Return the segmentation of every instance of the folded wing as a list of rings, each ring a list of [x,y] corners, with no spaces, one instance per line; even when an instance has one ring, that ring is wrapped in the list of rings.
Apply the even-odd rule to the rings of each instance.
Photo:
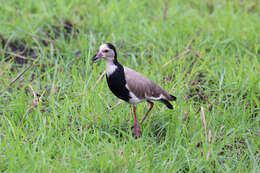
[[[162,99],[165,100],[176,100],[176,98],[160,87],[154,83],[149,79],[145,77],[139,73],[129,68],[124,66],[124,69],[127,86],[131,92],[135,94],[139,99],[155,100],[159,100],[162,101]]]

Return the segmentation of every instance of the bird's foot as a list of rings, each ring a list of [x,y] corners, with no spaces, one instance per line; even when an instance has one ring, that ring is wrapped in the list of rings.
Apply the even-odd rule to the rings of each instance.
[[[141,134],[141,130],[140,126],[136,124],[135,126],[134,124],[134,135],[135,139],[139,138]]]

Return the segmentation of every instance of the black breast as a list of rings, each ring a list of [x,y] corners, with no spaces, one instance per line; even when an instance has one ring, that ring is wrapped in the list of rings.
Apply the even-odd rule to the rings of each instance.
[[[122,65],[118,64],[117,65],[117,69],[112,74],[108,76],[106,75],[107,82],[110,89],[113,93],[114,94],[119,98],[127,102],[128,102],[130,98],[129,91],[126,87],[126,82],[124,73],[124,69]]]

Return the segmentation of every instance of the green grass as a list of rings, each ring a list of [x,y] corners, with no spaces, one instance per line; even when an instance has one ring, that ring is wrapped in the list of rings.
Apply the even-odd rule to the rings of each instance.
[[[260,2],[256,0],[219,1],[215,0],[196,0],[184,1],[180,0],[164,1],[146,0],[118,1],[114,0],[94,1],[77,0],[73,1],[38,1],[28,0],[22,1],[14,0],[1,1],[0,9],[0,33],[9,43],[18,40],[25,40],[27,48],[38,49],[38,62],[11,86],[11,81],[29,65],[15,62],[15,57],[6,53],[11,51],[8,45],[0,47],[0,172],[179,172],[259,172],[260,128],[259,118],[260,96]],[[91,59],[102,42],[112,42],[118,47],[122,44],[119,54],[119,62],[138,71],[151,79],[177,97],[173,110],[169,110],[160,103],[156,104],[149,117],[142,126],[142,138],[135,140],[132,134],[133,117],[130,105],[124,103],[107,112],[108,106],[114,106],[119,100],[111,94],[104,78],[95,84],[105,68],[105,61],[91,67]],[[62,28],[65,20],[71,21],[78,30],[78,34],[65,34]],[[39,105],[33,106],[33,94],[28,85],[41,94],[45,92]],[[138,105],[137,112],[140,120],[148,108],[146,102]],[[200,107],[204,107],[207,126],[205,134]],[[168,65],[162,68],[164,64],[177,55],[181,57],[176,58]],[[45,46],[40,39],[49,40],[52,44]],[[180,56],[189,46],[190,53]],[[211,130],[212,138],[207,139]],[[54,38],[58,31],[62,33]],[[46,35],[47,30],[52,37]]]

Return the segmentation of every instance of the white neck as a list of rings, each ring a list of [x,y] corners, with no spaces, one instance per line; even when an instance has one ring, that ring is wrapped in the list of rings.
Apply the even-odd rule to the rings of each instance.
[[[118,67],[114,64],[113,60],[107,59],[106,62],[106,72],[107,76],[109,76],[113,73],[114,73],[117,68]]]

